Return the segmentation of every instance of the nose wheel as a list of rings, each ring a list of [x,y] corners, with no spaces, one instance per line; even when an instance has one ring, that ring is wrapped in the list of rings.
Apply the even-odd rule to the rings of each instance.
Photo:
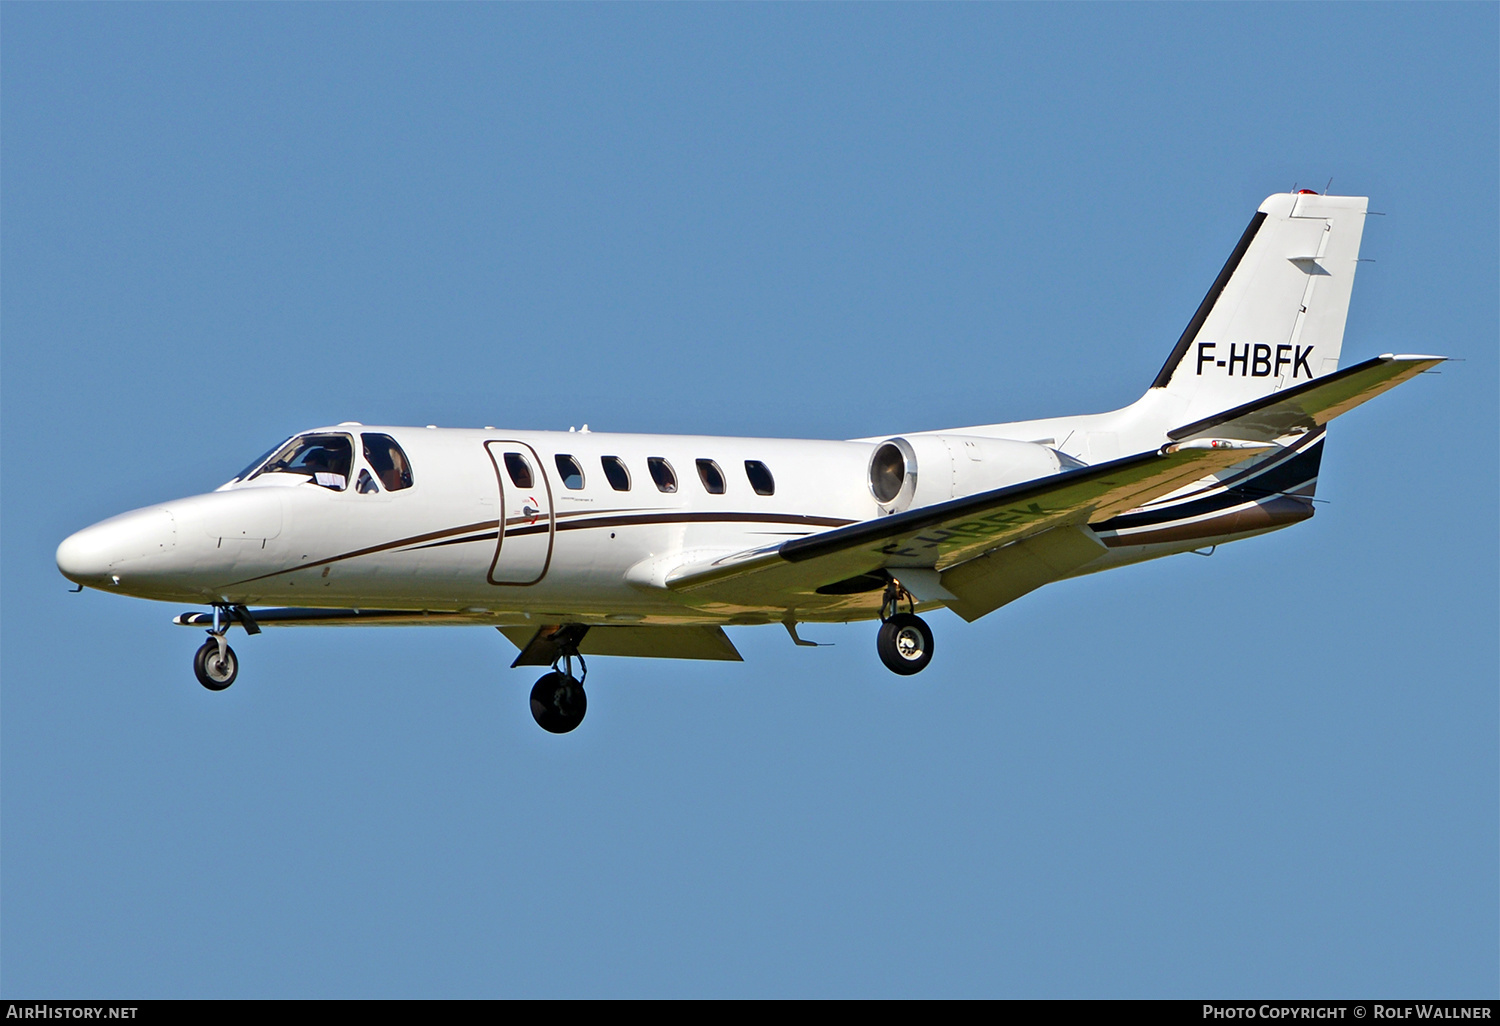
[[[225,636],[231,624],[236,621],[242,623],[248,635],[260,633],[260,628],[247,608],[241,605],[232,606],[216,603],[213,607],[213,626],[208,632],[208,638],[194,655],[193,664],[195,676],[204,687],[212,691],[222,691],[234,684],[238,671],[238,661],[233,649],[227,644]]]
[[[193,664],[195,676],[204,687],[212,691],[221,691],[234,684],[238,671],[237,656],[221,636],[210,636],[195,653]]]

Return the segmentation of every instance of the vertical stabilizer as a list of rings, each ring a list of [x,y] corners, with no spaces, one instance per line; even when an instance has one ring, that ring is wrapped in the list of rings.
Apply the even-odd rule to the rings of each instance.
[[[1337,369],[1368,202],[1364,197],[1326,196],[1305,192],[1273,195],[1264,201],[1151,386],[1187,403],[1179,419],[1186,422],[1265,397],[1281,389],[1320,377]]]

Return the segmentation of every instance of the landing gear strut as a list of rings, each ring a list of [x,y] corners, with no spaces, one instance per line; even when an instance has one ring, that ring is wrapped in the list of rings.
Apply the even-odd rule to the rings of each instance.
[[[531,689],[530,706],[534,719],[544,730],[556,734],[566,733],[576,728],[582,721],[586,713],[587,701],[583,685],[587,672],[586,665],[581,655],[574,649],[563,653],[553,665],[552,671],[541,677]],[[572,677],[572,660],[578,658],[582,679]]]
[[[237,657],[224,638],[231,621],[226,608],[217,605],[213,607],[214,627],[208,631],[209,638],[195,653],[193,663],[195,676],[204,687],[212,691],[222,691],[234,683],[238,670]]]
[[[883,664],[898,675],[913,675],[925,668],[931,660],[934,648],[934,640],[931,628],[914,612],[915,598],[893,579],[887,586],[882,602],[881,617],[882,623],[877,636],[877,651]],[[903,600],[908,604],[908,611],[904,613],[896,611]]]

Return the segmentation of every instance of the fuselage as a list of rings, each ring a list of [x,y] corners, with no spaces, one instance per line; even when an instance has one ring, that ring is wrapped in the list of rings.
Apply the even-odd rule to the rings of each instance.
[[[304,434],[347,437],[354,457],[348,471],[329,484],[302,473],[250,473],[216,490],[126,513],[70,536],[58,550],[59,567],[76,583],[142,597],[174,601],[483,612],[535,612],[695,619],[687,609],[647,586],[650,560],[765,545],[877,515],[876,501],[862,481],[872,444],[852,442],[561,432],[527,432],[343,425]],[[383,487],[360,441],[363,434],[394,438],[409,462],[411,484],[394,489]],[[373,487],[358,488],[362,472]]]
[[[58,567],[78,584],[145,598],[192,603],[429,611],[480,623],[530,622],[743,623],[874,618],[880,612],[878,590],[836,587],[797,600],[798,608],[699,606],[661,586],[670,570],[898,511],[895,502],[920,505],[1052,474],[1079,462],[1048,439],[1028,441],[950,432],[905,435],[909,475],[904,499],[877,496],[871,470],[883,439],[847,441],[395,427],[345,424],[302,433],[216,491],[162,503],[106,520],[67,538],[58,549]],[[1268,530],[1311,515],[1304,501],[1280,511],[1243,494],[1202,502],[1184,517],[1146,513],[1148,523],[1187,521],[1166,534],[1131,542],[1129,523],[1122,533],[1103,524],[1101,556],[1081,573]],[[1197,492],[1223,495],[1220,482],[1209,480]]]

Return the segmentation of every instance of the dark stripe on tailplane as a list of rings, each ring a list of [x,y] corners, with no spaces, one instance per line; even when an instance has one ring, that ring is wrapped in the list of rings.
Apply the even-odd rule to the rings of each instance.
[[[1234,273],[1267,216],[1265,212],[1257,211],[1231,255],[1182,334],[1164,365],[1152,383],[1153,388],[1166,387],[1180,362],[1197,336],[1223,290]]]
[[[1253,477],[1231,489],[1252,497],[1264,497],[1288,492],[1318,477],[1324,446],[1320,440],[1292,459],[1276,465],[1262,474]]]
[[[1115,531],[1170,523],[1226,510],[1286,493],[1315,479],[1318,475],[1323,447],[1320,441],[1292,459],[1279,464],[1233,488],[1196,500],[1135,513],[1124,514],[1090,526],[1094,531]]]
[[[1225,489],[1232,488],[1257,475],[1265,473],[1278,463],[1287,462],[1295,458],[1300,451],[1310,446],[1321,444],[1324,438],[1323,428],[1299,437],[1278,454],[1262,458],[1245,469],[1222,480],[1214,479],[1211,484],[1174,497],[1155,500],[1144,505],[1145,509],[1162,508],[1183,502],[1192,497],[1216,494]]]
[[[1126,535],[1111,534],[1101,539],[1108,548],[1200,542],[1210,539],[1223,540],[1278,529],[1311,518],[1315,510],[1310,502],[1297,498],[1280,496],[1227,511],[1221,515],[1184,523],[1168,523],[1156,529],[1149,529]]]

